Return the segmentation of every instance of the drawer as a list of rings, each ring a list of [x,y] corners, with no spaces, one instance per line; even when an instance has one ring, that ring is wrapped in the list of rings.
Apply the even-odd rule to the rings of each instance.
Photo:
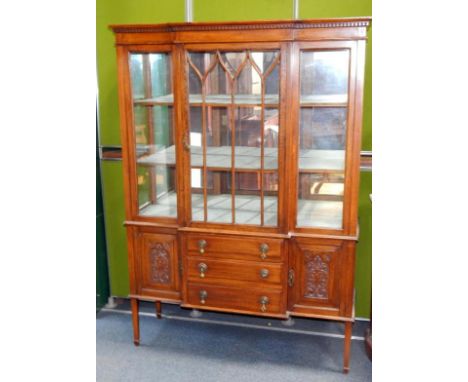
[[[233,282],[239,281],[254,282],[260,285],[281,285],[283,266],[277,263],[255,262],[232,260],[224,260],[209,258],[202,256],[193,257],[189,256],[187,261],[188,269],[188,277],[190,281],[201,282],[210,282],[214,280],[229,280]]]
[[[203,308],[212,308],[222,310],[233,310],[253,313],[261,315],[275,314],[277,315],[283,313],[281,301],[282,294],[280,290],[260,289],[251,289],[244,287],[232,287],[188,282],[187,302],[192,306],[197,306]]]
[[[246,260],[275,262],[279,262],[283,261],[282,254],[282,249],[283,239],[277,239],[253,237],[213,235],[191,234],[187,238],[187,249],[190,255],[199,255],[207,257]]]

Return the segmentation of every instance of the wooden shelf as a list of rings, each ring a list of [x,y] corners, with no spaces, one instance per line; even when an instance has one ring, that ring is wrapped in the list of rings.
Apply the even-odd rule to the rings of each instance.
[[[299,167],[299,172],[340,172],[344,171],[345,156],[344,150],[300,150]],[[261,151],[259,147],[235,146],[235,169],[241,171],[260,171],[261,164],[260,159]],[[231,146],[220,146],[218,147],[207,147],[207,153],[206,162],[208,170],[225,171],[230,171],[231,167]],[[143,155],[138,158],[138,164],[151,166],[158,165],[175,165],[175,146],[171,146],[148,155]],[[264,148],[264,171],[277,171],[278,167],[278,148]],[[201,168],[203,165],[203,153],[201,147],[191,146],[191,168]]]

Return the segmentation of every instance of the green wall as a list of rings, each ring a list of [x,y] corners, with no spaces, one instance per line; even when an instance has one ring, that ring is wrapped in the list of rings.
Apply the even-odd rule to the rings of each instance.
[[[99,95],[100,137],[101,145],[120,145],[118,104],[117,97],[117,79],[116,58],[113,35],[108,28],[108,24],[179,22],[184,20],[184,0],[165,1],[147,0],[97,0],[97,17],[96,21]],[[103,162],[102,171],[104,200],[111,292],[115,296],[126,296],[128,292],[127,257],[125,232],[122,224],[124,217],[123,183],[121,162]],[[215,21],[277,19],[289,19],[293,17],[293,0],[194,0],[194,21]],[[357,251],[356,288],[356,316],[361,317],[369,317],[370,309],[371,250],[371,208],[368,195],[371,193],[372,173],[362,173],[359,207],[361,235]],[[299,0],[299,18],[317,18],[363,16],[368,16],[372,14],[371,0]],[[363,142],[362,150],[371,150],[372,135],[371,72],[371,32],[370,30],[367,51],[364,111]]]
[[[96,0],[96,28],[97,50],[97,65],[99,92],[100,145],[120,145],[119,119],[118,108],[116,54],[114,43],[114,35],[108,27],[111,24],[160,23],[169,22],[182,22],[184,18],[184,0],[171,0],[167,1],[159,0]]]
[[[110,294],[108,271],[108,267],[106,247],[106,242],[103,207],[103,201],[101,185],[101,176],[98,150],[96,150],[96,309],[98,310],[102,308],[106,303]]]

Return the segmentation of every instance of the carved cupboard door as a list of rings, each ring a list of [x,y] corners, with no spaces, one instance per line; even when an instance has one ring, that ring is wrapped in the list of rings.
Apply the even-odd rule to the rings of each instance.
[[[352,279],[353,267],[348,268],[348,252],[344,243],[333,241],[323,241],[317,242],[310,239],[303,239],[297,238],[291,241],[290,262],[291,266],[290,276],[289,309],[297,313],[314,314],[326,316],[346,316],[349,296],[352,300],[352,293],[346,293]]]
[[[136,262],[137,279],[136,282],[139,294],[152,297],[159,297],[169,299],[178,299],[179,295],[178,290],[179,281],[178,276],[177,236],[176,235],[142,232],[138,232]]]

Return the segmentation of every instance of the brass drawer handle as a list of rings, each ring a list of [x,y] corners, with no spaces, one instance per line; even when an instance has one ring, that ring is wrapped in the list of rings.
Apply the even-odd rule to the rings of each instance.
[[[205,304],[208,294],[206,290],[202,290],[199,292],[200,302],[201,304]]]
[[[261,305],[260,311],[265,312],[267,309],[266,305],[269,303],[269,298],[266,296],[261,296],[259,301]]]
[[[207,264],[203,263],[199,263],[198,266],[200,273],[200,278],[204,278],[205,276],[205,274],[208,269],[208,268]]]
[[[261,269],[259,273],[260,273],[260,277],[264,279],[268,277],[269,275],[269,270],[267,269]]]
[[[260,256],[262,260],[265,260],[267,257],[267,253],[269,249],[269,246],[265,243],[261,243],[259,247],[260,253],[261,254]]]
[[[205,253],[205,249],[207,244],[206,240],[202,240],[204,239],[198,241],[199,254],[200,252],[200,254],[204,254]]]

